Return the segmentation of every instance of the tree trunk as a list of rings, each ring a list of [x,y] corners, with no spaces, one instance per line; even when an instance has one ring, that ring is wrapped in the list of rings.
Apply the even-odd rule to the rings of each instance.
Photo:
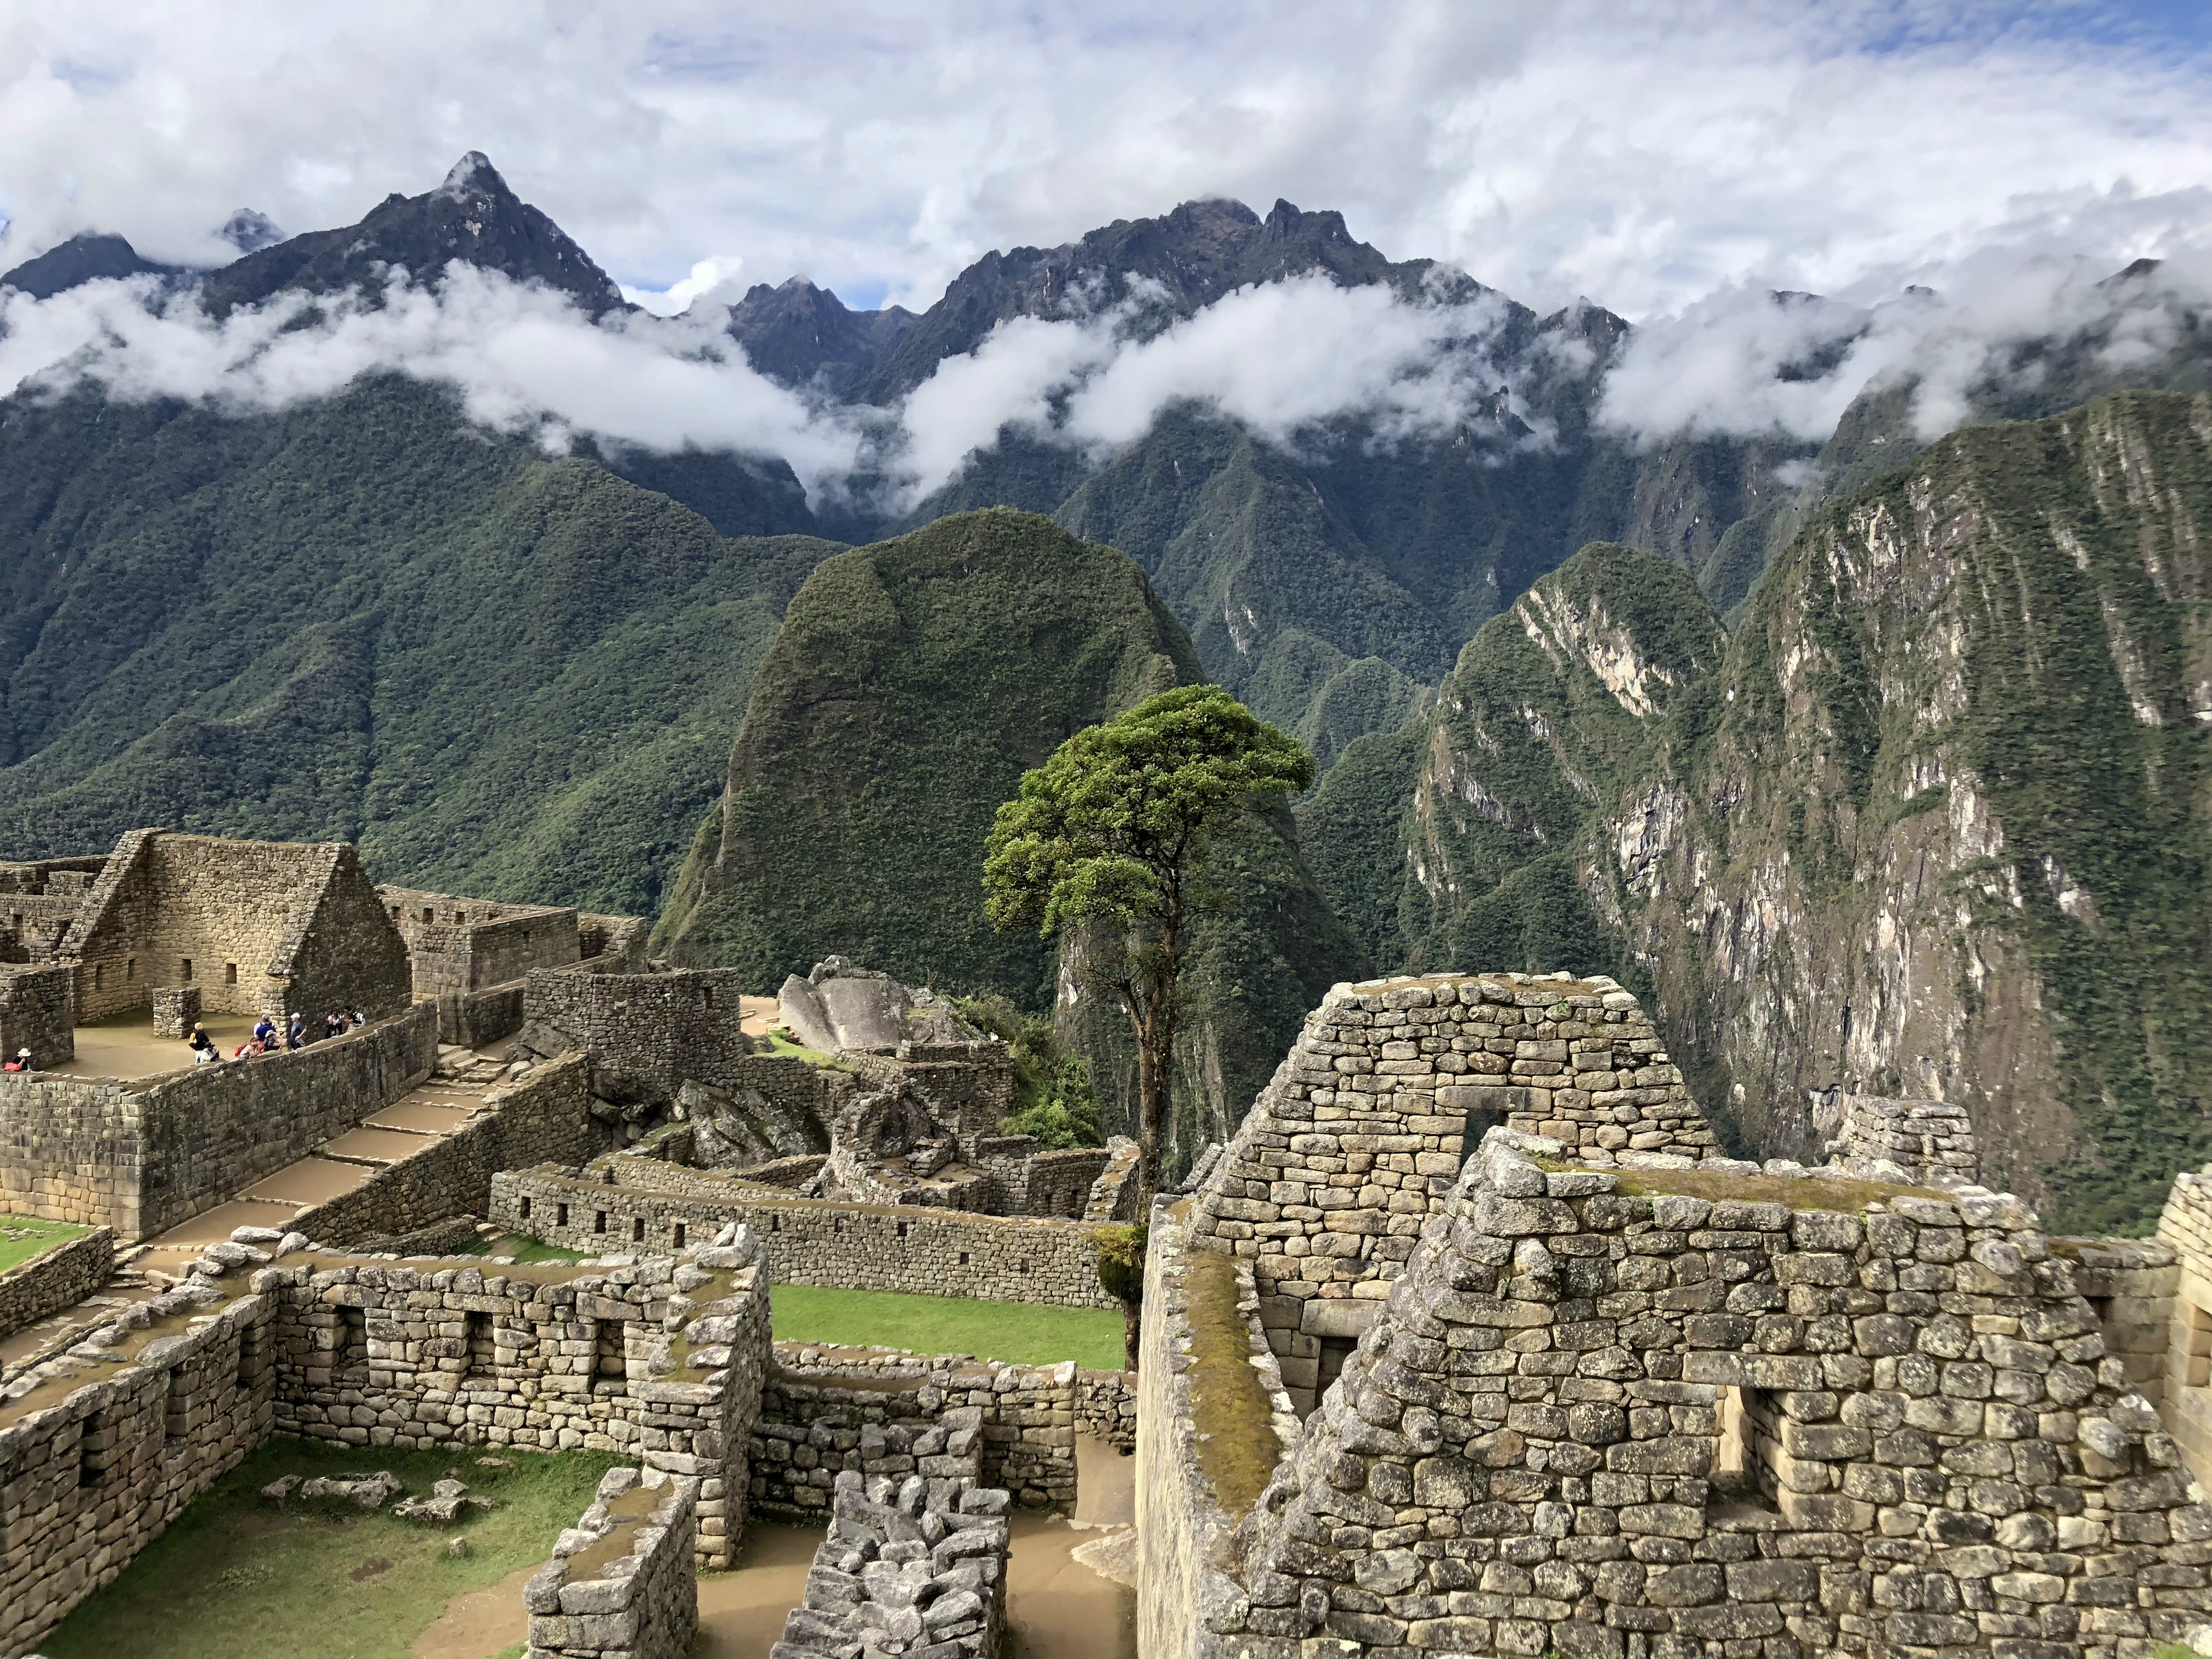
[[[1122,1304],[1125,1318],[1125,1369],[1133,1373],[1139,1369],[1140,1313],[1141,1304],[1134,1301],[1124,1301]]]

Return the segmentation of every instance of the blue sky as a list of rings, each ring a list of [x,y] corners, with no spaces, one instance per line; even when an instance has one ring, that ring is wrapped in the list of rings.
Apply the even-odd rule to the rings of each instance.
[[[2208,229],[2203,185],[2212,179],[2212,5],[1989,5],[1972,0],[1567,0],[1553,6],[1420,0],[1243,5],[821,3],[804,9],[691,0],[482,0],[460,9],[398,0],[337,9],[239,0],[222,8],[90,0],[0,11],[0,203],[15,221],[0,246],[6,264],[82,228],[118,230],[156,258],[214,260],[213,228],[243,204],[295,230],[351,222],[388,191],[428,189],[464,149],[480,149],[628,286],[690,294],[808,274],[857,303],[927,303],[961,266],[991,247],[1057,241],[1198,195],[1332,207],[1393,257],[1437,256],[1540,307],[1585,295],[1637,319],[1677,312],[1733,287],[1785,287],[1873,298],[1987,256],[2112,261],[2195,247]]]

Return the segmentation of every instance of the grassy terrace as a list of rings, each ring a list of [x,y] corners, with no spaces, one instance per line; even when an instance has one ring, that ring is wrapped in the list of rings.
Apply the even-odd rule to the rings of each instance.
[[[902,1348],[926,1354],[968,1354],[1010,1363],[1042,1365],[1073,1359],[1085,1369],[1120,1370],[1124,1363],[1124,1322],[1119,1312],[1024,1304],[777,1284],[772,1291],[773,1333],[775,1339],[839,1346]]]
[[[1617,1191],[1623,1195],[1682,1194],[1717,1202],[1781,1203],[1796,1211],[1863,1212],[1869,1203],[1909,1196],[1949,1202],[1944,1193],[1924,1188],[1878,1182],[1802,1176],[1735,1174],[1686,1169],[1601,1170],[1617,1175]]]
[[[91,1231],[89,1227],[34,1218],[11,1215],[0,1217],[0,1273],[12,1269]]]
[[[267,1444],[186,1510],[173,1527],[46,1638],[40,1650],[52,1659],[103,1659],[124,1654],[160,1655],[162,1659],[415,1659],[427,1652],[451,1659],[481,1659],[522,1650],[519,1585],[501,1629],[457,1618],[418,1645],[457,1597],[489,1589],[513,1573],[548,1559],[556,1539],[591,1503],[599,1475],[619,1459],[588,1452],[554,1455],[479,1447],[416,1454],[278,1438]],[[454,1528],[430,1528],[332,1503],[276,1508],[258,1491],[283,1474],[311,1475],[388,1468],[415,1494],[450,1474],[497,1504]],[[466,1537],[472,1553],[457,1559],[445,1553],[452,1536]],[[490,1451],[510,1460],[509,1468],[479,1467],[477,1459]]]

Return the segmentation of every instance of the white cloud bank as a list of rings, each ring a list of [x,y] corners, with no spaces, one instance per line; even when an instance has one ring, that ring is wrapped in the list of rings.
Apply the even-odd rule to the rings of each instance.
[[[691,447],[787,459],[811,490],[833,485],[853,469],[864,440],[860,422],[816,405],[755,373],[728,338],[691,321],[616,316],[595,325],[562,295],[456,264],[434,294],[396,275],[371,306],[358,294],[320,301],[320,317],[301,323],[308,300],[294,295],[212,321],[190,295],[164,299],[150,279],[94,282],[44,301],[0,289],[0,392],[54,390],[91,380],[125,401],[177,398],[242,414],[270,411],[335,394],[363,375],[391,372],[453,386],[471,418],[503,431],[529,434],[556,453],[578,433],[663,452]]]

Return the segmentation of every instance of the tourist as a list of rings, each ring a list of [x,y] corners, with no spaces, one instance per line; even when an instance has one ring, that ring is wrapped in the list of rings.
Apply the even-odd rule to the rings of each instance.
[[[258,1044],[266,1044],[276,1036],[276,1028],[272,1021],[264,1013],[252,1029],[252,1039]]]
[[[342,1012],[334,1010],[325,1016],[325,1035],[326,1038],[334,1038],[343,1034],[346,1029],[346,1021]]]
[[[17,1049],[15,1056],[3,1065],[0,1065],[0,1070],[16,1073],[31,1071],[31,1052],[27,1047]]]
[[[196,1063],[204,1063],[208,1058],[219,1058],[219,1052],[205,1030],[204,1024],[196,1023],[187,1040],[188,1047],[194,1051]]]
[[[296,1051],[306,1045],[304,1012],[295,1010],[290,1015],[285,1047],[289,1049]]]
[[[364,1027],[367,1022],[365,1013],[361,1010],[357,1008],[353,1012],[351,1018],[351,1024],[354,1028]]]

